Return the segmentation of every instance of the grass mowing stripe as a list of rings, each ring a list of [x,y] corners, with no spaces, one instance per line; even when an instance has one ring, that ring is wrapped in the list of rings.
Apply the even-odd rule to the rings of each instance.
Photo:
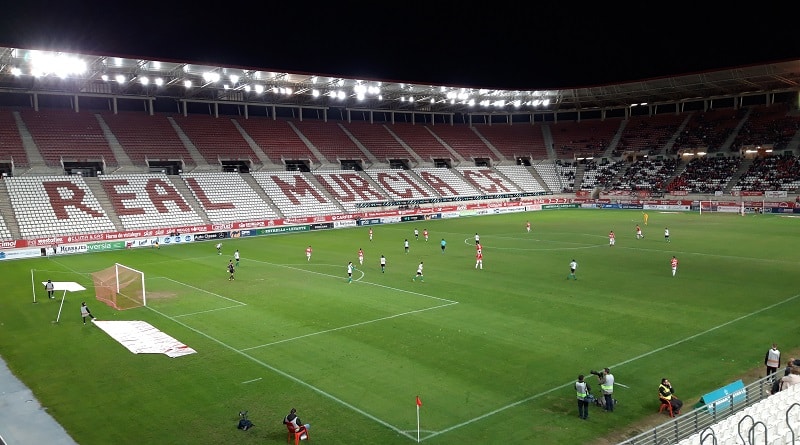
[[[760,309],[741,316],[698,333],[632,358],[610,366],[610,368],[615,368],[638,360],[691,340],[747,318],[769,310],[798,298],[800,294],[797,294],[766,307]],[[425,440],[470,424],[489,417],[506,410],[536,399],[574,384],[575,383],[571,381],[564,384],[539,393],[489,412],[485,414],[436,432],[420,440]]]

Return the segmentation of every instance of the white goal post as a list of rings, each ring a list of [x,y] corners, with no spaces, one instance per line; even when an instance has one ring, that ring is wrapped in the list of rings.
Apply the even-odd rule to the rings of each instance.
[[[95,295],[97,299],[114,308],[120,310],[135,308],[147,305],[146,295],[145,276],[143,272],[115,262],[114,266],[105,269],[91,274],[94,283],[95,291]]]

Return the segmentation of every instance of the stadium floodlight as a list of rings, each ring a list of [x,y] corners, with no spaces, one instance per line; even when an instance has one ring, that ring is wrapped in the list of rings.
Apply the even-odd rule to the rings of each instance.
[[[13,67],[10,71],[12,75],[16,76],[20,76],[22,73],[21,69],[17,67]]]
[[[139,80],[142,85],[147,86],[149,83],[149,78],[145,76],[141,76]]]
[[[125,83],[126,79],[125,75],[119,74],[115,76],[115,79],[117,83],[121,84]]]
[[[238,83],[240,77],[237,75],[233,74],[229,76],[231,83],[235,85],[237,83]]]
[[[346,95],[344,91],[340,90],[335,94],[337,94],[337,98],[340,100],[344,100],[346,97]]]
[[[163,84],[163,79],[161,78],[156,78],[155,80],[155,84],[158,86],[162,86]]]
[[[219,73],[213,72],[204,72],[202,75],[203,79],[208,83],[214,83],[218,81],[219,81],[220,77]]]
[[[109,79],[108,75],[104,74],[102,75],[101,76],[101,80],[107,82]]]
[[[313,89],[311,93],[313,97],[319,97],[320,95],[320,91],[317,89]]]
[[[542,101],[542,105],[546,107],[549,106],[550,102],[550,100],[549,99],[545,99]]]
[[[190,80],[185,80],[184,83],[184,87],[188,89],[192,87],[192,81]]]
[[[251,89],[251,86],[249,85],[245,85],[244,88],[245,92],[248,92],[249,93]]]

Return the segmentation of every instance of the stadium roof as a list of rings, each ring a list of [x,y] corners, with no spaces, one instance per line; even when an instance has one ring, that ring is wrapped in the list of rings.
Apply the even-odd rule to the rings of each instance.
[[[633,82],[568,89],[528,91],[472,88],[453,85],[436,85],[326,76],[288,71],[280,72],[236,66],[213,66],[183,61],[149,60],[113,56],[44,51],[0,46],[0,92],[7,93],[80,95],[137,99],[152,98],[169,98],[177,100],[311,108],[341,107],[365,110],[432,113],[496,114],[529,114],[618,109],[641,105],[656,105],[800,91],[800,59],[674,76],[646,79]]]

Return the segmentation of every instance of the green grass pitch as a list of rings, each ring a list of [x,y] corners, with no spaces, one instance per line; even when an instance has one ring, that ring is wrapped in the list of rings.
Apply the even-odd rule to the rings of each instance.
[[[0,354],[46,408],[80,444],[244,444],[285,443],[286,432],[280,421],[292,406],[311,427],[311,442],[329,444],[407,444],[417,442],[416,395],[421,399],[419,435],[428,444],[544,444],[583,443],[628,426],[658,411],[657,387],[661,377],[669,377],[688,406],[741,373],[763,364],[763,354],[774,341],[786,350],[798,347],[800,219],[779,216],[650,212],[642,241],[635,238],[635,225],[643,223],[640,211],[557,210],[376,226],[370,243],[367,227],[226,240],[220,257],[212,242],[1,263],[4,290],[0,296]],[[99,320],[144,320],[196,350],[197,354],[172,359],[162,355],[134,355],[96,327],[81,325],[78,305],[85,299]],[[89,274],[117,262],[144,272],[149,306],[118,312],[94,299]],[[588,423],[578,419],[573,383],[578,374],[606,366],[616,375],[618,406],[612,415],[591,406]],[[90,290],[67,295],[60,323],[54,324],[59,304],[41,297],[32,304],[31,269],[37,278],[78,281]],[[234,281],[229,281],[225,266],[237,248],[243,256]],[[475,270],[474,232],[480,233],[484,256],[484,270]],[[256,428],[245,432],[235,429],[240,410],[248,410]],[[418,262],[424,261],[424,282],[412,281]],[[430,241],[414,240],[413,229],[430,231]],[[577,280],[567,280],[571,259],[578,261]],[[670,258],[679,258],[678,276],[671,276]],[[356,265],[352,283],[347,283],[347,261]],[[616,247],[608,246],[608,231],[617,233]],[[386,273],[380,273],[379,257],[387,256]],[[305,247],[313,246],[312,261],[305,261]],[[365,250],[365,265],[358,264],[358,248]],[[664,242],[664,227],[670,228],[672,243]],[[404,254],[403,239],[410,240],[410,253]],[[448,241],[444,255],[439,246],[442,237]],[[525,231],[526,219],[534,226],[530,234]],[[595,394],[600,385],[589,375]]]

